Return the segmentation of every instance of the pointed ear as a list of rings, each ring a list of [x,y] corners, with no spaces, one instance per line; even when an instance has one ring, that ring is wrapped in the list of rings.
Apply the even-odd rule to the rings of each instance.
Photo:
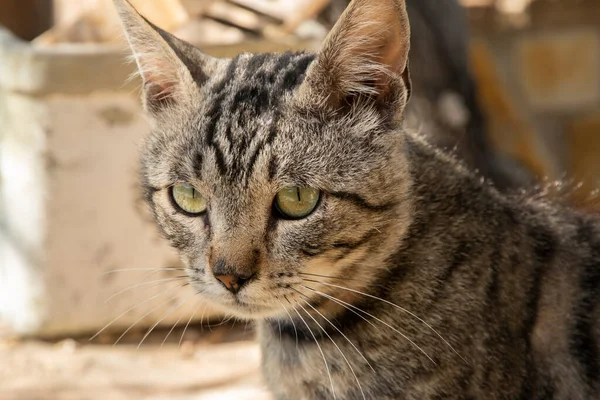
[[[205,82],[216,65],[218,60],[204,54],[198,49],[155,26],[139,14],[127,0],[113,0],[138,67],[138,71],[143,80],[143,103],[146,110],[151,114],[155,116],[169,106],[191,101],[197,92],[198,86]]]
[[[325,40],[315,62],[310,67],[300,92],[303,98],[312,101],[317,100],[320,106],[331,106],[337,109],[354,104],[358,99],[374,102],[381,106],[402,109],[408,100],[411,88],[408,66],[408,56],[410,44],[410,28],[404,0],[353,0]]]

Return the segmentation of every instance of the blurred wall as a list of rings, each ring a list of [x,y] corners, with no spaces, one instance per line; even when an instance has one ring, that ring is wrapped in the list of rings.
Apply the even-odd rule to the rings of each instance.
[[[491,135],[496,146],[511,154],[542,178],[567,181],[562,186],[553,188],[580,206],[600,212],[600,202],[594,191],[600,188],[600,2],[596,0],[537,0],[532,3],[526,14],[512,17],[503,15],[491,6],[469,8],[469,18],[473,36],[472,57],[476,77],[479,82],[479,95],[490,121]]]

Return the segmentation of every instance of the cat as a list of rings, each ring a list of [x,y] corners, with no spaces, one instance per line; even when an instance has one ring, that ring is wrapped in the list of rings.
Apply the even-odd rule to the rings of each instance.
[[[317,53],[243,54],[231,59],[215,59],[147,22],[124,0],[114,0],[143,79],[143,104],[155,124],[141,151],[142,186],[161,232],[182,256],[190,283],[201,297],[228,314],[257,322],[265,382],[276,399],[516,399],[598,399],[600,390],[600,219],[543,200],[502,194],[446,154],[428,144],[420,135],[401,129],[402,113],[412,92],[408,67],[410,29],[404,0],[353,0]]]

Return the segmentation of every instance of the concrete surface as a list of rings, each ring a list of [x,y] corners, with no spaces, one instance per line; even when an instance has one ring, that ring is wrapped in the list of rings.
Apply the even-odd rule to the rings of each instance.
[[[198,328],[188,329],[181,347],[178,344],[181,330],[172,333],[168,342],[161,348],[160,344],[168,331],[163,330],[152,334],[141,347],[136,349],[143,331],[138,331],[125,343],[113,347],[114,336],[100,338],[107,344],[89,344],[86,338],[53,342],[0,340],[0,399],[5,400],[235,400],[271,400],[262,382],[258,369],[260,356],[258,346],[238,323],[237,327],[226,325],[202,331]]]

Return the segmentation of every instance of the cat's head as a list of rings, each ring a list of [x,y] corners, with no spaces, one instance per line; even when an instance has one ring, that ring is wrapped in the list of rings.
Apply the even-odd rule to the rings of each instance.
[[[244,54],[232,59],[215,59],[146,22],[125,0],[115,0],[142,77],[144,106],[155,123],[142,151],[142,176],[147,198],[162,232],[181,255],[188,268],[189,278],[200,295],[227,311],[243,317],[272,317],[283,314],[289,302],[323,303],[325,298],[307,288],[314,279],[359,290],[375,278],[398,243],[410,219],[409,176],[399,124],[411,88],[408,73],[409,25],[403,0],[354,0],[326,40],[318,54]],[[320,292],[331,292],[336,287],[318,286]]]

